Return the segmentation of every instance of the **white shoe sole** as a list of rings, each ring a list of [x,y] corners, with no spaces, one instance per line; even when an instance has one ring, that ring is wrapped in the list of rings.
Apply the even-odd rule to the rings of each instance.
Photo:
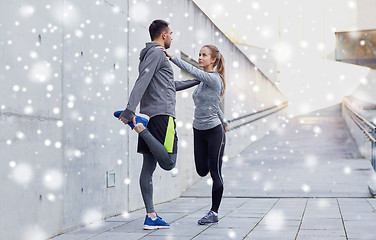
[[[140,113],[141,114],[138,114],[136,115],[144,118],[148,120],[149,122],[150,118],[148,115]]]
[[[143,229],[146,230],[150,230],[163,229],[167,229],[170,227],[168,226],[154,226],[144,225]]]
[[[208,223],[202,223],[198,222],[199,225],[213,225],[218,224],[218,222]]]

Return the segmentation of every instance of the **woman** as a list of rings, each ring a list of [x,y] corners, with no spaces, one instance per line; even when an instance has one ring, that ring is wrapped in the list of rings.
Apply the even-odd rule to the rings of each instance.
[[[222,160],[225,144],[225,131],[229,130],[228,124],[224,117],[222,112],[218,106],[225,92],[224,65],[224,59],[218,48],[212,45],[206,45],[201,48],[198,61],[200,66],[203,70],[197,68],[178,58],[170,56],[165,49],[166,56],[176,65],[183,70],[195,77],[200,83],[193,93],[193,98],[195,105],[195,116],[193,124],[194,136],[194,151],[196,170],[198,174],[202,177],[206,176],[209,172],[213,181],[212,192],[212,205],[210,211],[202,218],[197,222],[201,225],[218,223],[218,211],[223,193],[223,181],[221,173]]]

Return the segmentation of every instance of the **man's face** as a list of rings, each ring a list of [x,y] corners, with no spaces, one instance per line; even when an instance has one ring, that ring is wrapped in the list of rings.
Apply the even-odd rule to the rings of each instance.
[[[165,49],[171,48],[170,47],[172,39],[172,30],[171,32],[170,28],[167,28],[165,32],[164,33],[164,41]]]

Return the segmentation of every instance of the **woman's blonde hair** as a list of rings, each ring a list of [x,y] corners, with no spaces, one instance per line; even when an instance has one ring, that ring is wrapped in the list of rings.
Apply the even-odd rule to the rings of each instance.
[[[225,78],[225,62],[223,56],[220,52],[216,46],[212,45],[204,45],[203,48],[205,47],[210,49],[212,58],[216,58],[216,60],[213,66],[217,69],[215,69],[219,74],[222,80],[223,84],[223,90],[221,95],[221,99],[223,98],[225,91],[226,87]]]

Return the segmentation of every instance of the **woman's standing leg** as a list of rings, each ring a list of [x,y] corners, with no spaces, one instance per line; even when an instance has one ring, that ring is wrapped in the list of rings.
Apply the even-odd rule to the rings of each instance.
[[[206,176],[209,170],[213,181],[212,192],[212,206],[210,211],[202,218],[198,222],[200,225],[218,223],[218,211],[222,197],[223,193],[223,181],[221,173],[223,152],[224,152],[225,140],[225,136],[224,131],[222,125],[218,125],[217,127],[207,130],[195,130],[194,141],[195,139],[195,157],[196,169],[200,176]]]
[[[211,210],[217,213],[221,202],[224,188],[223,186],[222,169],[222,159],[224,151],[225,143],[225,137],[224,130],[221,124],[213,129],[210,133],[209,138],[209,142],[211,143],[208,147],[208,156],[209,168],[211,176],[213,181],[212,192],[212,205]]]

